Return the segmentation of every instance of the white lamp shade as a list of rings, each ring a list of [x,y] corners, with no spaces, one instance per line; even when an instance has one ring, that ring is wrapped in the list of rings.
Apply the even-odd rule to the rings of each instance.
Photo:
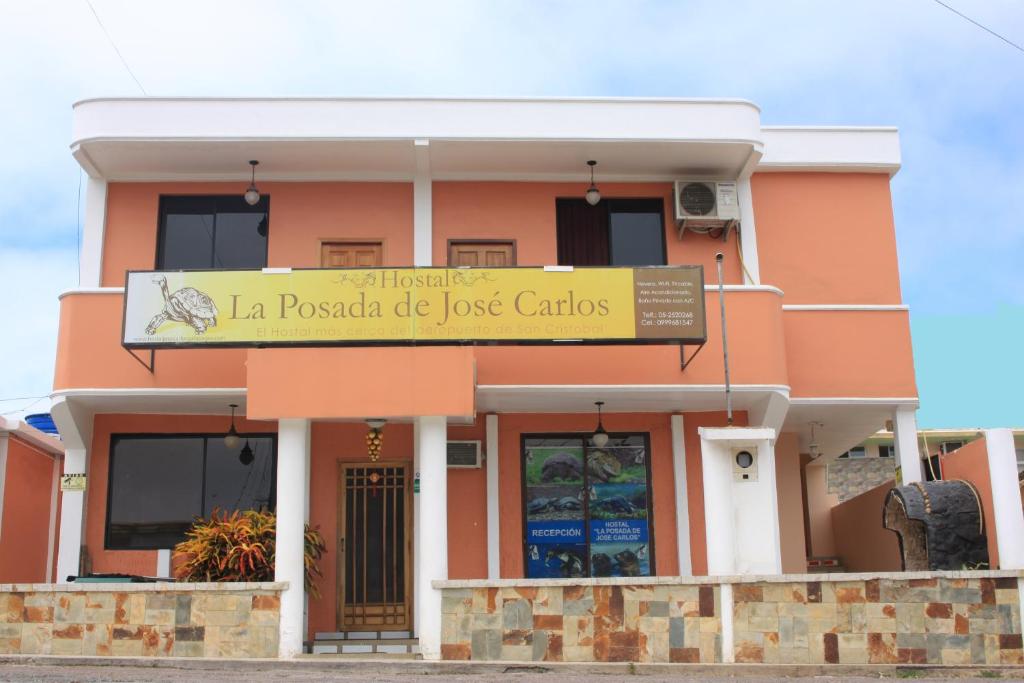
[[[250,187],[244,194],[244,198],[247,204],[255,206],[260,200],[261,196],[258,190],[254,187]]]
[[[224,437],[224,443],[226,447],[230,449],[234,449],[238,447],[241,441],[240,437],[236,434],[229,434]]]
[[[600,192],[597,188],[592,186],[592,187],[588,189],[585,195],[585,198],[588,204],[592,206],[596,206],[600,202],[601,198]]]
[[[598,432],[593,434],[592,439],[593,444],[598,448],[602,448],[606,446],[609,440],[609,435],[604,432]]]

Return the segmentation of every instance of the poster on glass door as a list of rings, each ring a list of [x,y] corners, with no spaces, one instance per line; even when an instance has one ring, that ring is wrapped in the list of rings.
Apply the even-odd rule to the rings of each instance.
[[[590,448],[587,453],[588,465],[589,557],[591,575],[597,577],[622,576],[651,576],[649,525],[648,476],[647,454],[642,438],[628,437],[623,439],[612,439],[604,449]]]
[[[524,465],[526,524],[526,576],[538,578],[569,578],[586,576],[587,545],[583,510],[584,502],[583,451],[581,446],[565,445],[538,446],[527,448]]]

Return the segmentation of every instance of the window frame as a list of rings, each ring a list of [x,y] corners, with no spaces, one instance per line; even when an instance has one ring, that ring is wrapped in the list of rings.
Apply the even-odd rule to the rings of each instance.
[[[615,266],[609,262],[609,267],[633,267],[656,266],[669,266],[668,260],[667,241],[667,228],[665,220],[665,203],[663,198],[647,197],[639,197],[635,198],[609,198],[608,224],[609,259],[612,260],[611,225],[611,215],[613,211],[613,205],[624,205],[633,207],[627,210],[618,209],[618,213],[654,213],[654,211],[642,209],[645,204],[652,206],[657,203],[657,212],[660,219],[661,231],[660,229],[662,263],[654,264],[643,264],[643,266]]]
[[[626,197],[614,198],[602,198],[598,206],[604,207],[605,215],[605,236],[607,241],[609,262],[603,265],[599,264],[590,267],[630,267],[663,266],[669,265],[668,252],[668,243],[665,204],[664,198],[656,197]],[[657,263],[629,266],[616,266],[611,263],[613,259],[611,237],[611,216],[612,212],[625,213],[658,213],[661,227],[660,233],[661,263]],[[555,220],[556,242],[558,227],[558,202],[587,202],[579,197],[556,197]],[[588,267],[574,264],[563,264],[558,261],[558,265],[563,265],[575,267]],[[624,209],[615,208],[621,206],[628,207]],[[653,210],[656,204],[657,210]]]
[[[524,579],[529,565],[529,550],[527,540],[527,526],[526,441],[530,439],[576,439],[581,442],[584,450],[584,491],[589,480],[586,464],[587,451],[595,447],[588,444],[592,432],[521,432],[520,436],[519,453],[520,498],[521,510],[520,521],[521,545]],[[653,455],[651,449],[651,432],[630,431],[626,432],[608,432],[609,440],[638,436],[642,437],[644,443],[647,492],[647,506],[648,546],[650,573],[648,578],[658,576],[656,560],[656,541],[653,494]],[[578,578],[593,578],[591,568],[591,544],[590,533],[589,498],[584,496],[583,521],[586,535],[585,540],[587,551],[585,561],[586,576]],[[565,581],[573,581],[572,577]]]
[[[317,269],[335,269],[340,267],[325,266],[323,262],[324,248],[328,245],[336,245],[359,246],[359,245],[379,247],[380,253],[380,265],[373,268],[384,268],[386,261],[386,251],[385,240],[382,238],[320,238],[318,240]],[[367,268],[363,266],[354,266],[351,268]]]
[[[449,238],[447,241],[446,256],[446,266],[452,268],[465,267],[452,265],[452,251],[453,247],[461,245],[491,245],[496,244],[507,245],[511,247],[511,251],[512,263],[506,267],[518,267],[517,239],[512,239],[490,238],[484,239],[462,238]],[[477,266],[480,267],[490,267],[488,266]]]
[[[865,447],[861,445],[858,445],[839,455],[837,459],[858,460],[863,459],[867,457],[867,452]],[[853,455],[853,451],[859,451],[859,455]]]
[[[240,196],[221,194],[212,195],[160,194],[158,204],[158,218],[154,269],[175,271],[194,270],[230,271],[235,270],[252,270],[256,268],[217,268],[213,261],[213,252],[211,252],[211,262],[208,267],[184,269],[176,268],[168,268],[163,264],[166,227],[166,218],[168,211],[168,203],[177,202],[194,202],[197,208],[206,201],[213,206],[214,222],[211,237],[212,250],[216,248],[216,215],[223,212],[218,208],[217,202],[240,200],[245,207],[249,206]],[[269,258],[270,232],[271,225],[270,216],[270,194],[262,194],[259,203],[243,213],[265,214],[267,222],[267,234],[265,240],[262,268],[268,267]],[[204,212],[197,209],[195,212],[181,211],[183,215],[198,215]],[[263,211],[258,210],[260,206],[264,207]],[[224,210],[223,213],[233,213]]]
[[[177,433],[149,433],[115,433],[110,435],[107,465],[107,482],[104,527],[104,536],[103,549],[109,551],[149,551],[166,549],[165,545],[152,545],[128,547],[111,545],[110,533],[111,521],[111,509],[113,500],[115,448],[118,442],[124,439],[146,440],[195,439],[203,439],[203,469],[201,487],[201,497],[205,504],[207,473],[207,439],[223,439],[224,433],[193,432]],[[272,445],[272,455],[270,483],[270,509],[276,512],[276,483],[278,452],[278,441],[276,432],[241,432],[237,435],[242,439],[251,438],[270,438]]]

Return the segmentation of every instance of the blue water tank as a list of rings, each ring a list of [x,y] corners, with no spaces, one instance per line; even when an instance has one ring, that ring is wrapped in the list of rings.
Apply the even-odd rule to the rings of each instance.
[[[49,413],[39,413],[26,416],[23,420],[28,424],[38,430],[56,436],[60,436],[51,416]]]

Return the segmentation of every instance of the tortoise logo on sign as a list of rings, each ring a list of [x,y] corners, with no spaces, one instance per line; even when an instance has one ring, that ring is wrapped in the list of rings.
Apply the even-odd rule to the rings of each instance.
[[[169,320],[188,324],[199,334],[203,333],[210,327],[216,327],[218,310],[211,297],[205,293],[191,287],[184,287],[177,290],[173,293],[169,293],[166,277],[161,275],[152,279],[160,287],[164,302],[164,309],[152,318],[146,328],[146,334],[151,335],[155,334],[158,328]]]

